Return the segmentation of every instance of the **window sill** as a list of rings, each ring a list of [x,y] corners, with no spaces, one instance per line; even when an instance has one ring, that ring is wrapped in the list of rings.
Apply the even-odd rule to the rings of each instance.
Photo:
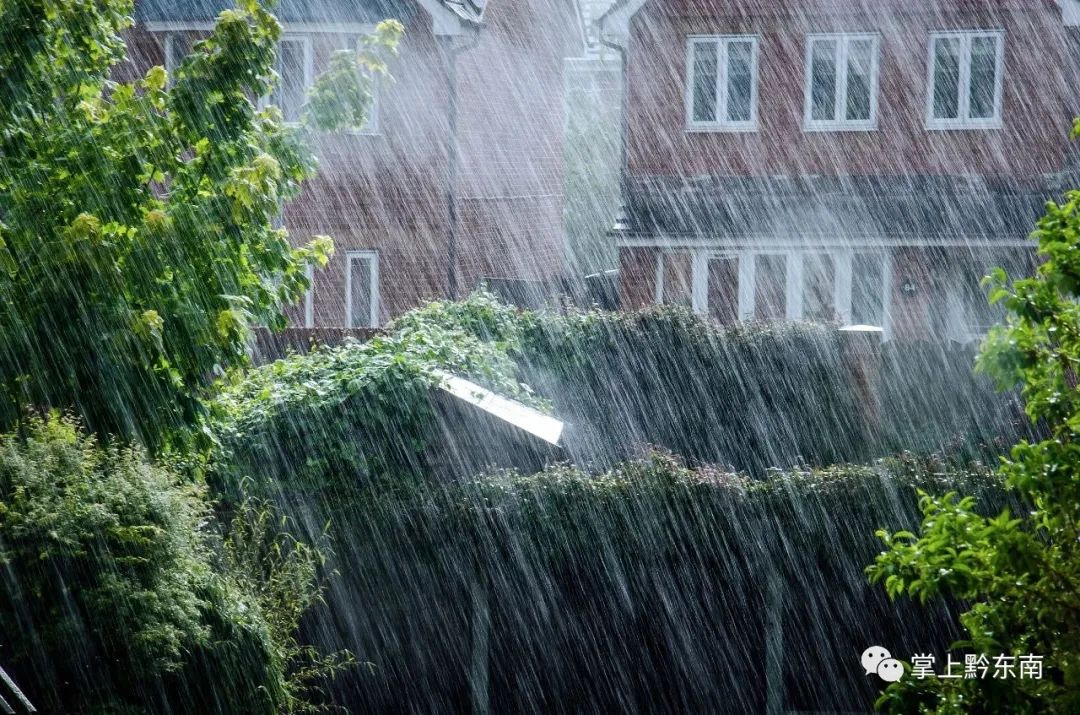
[[[815,123],[804,123],[803,130],[806,133],[826,133],[849,132],[875,132],[879,130],[876,122],[871,124],[863,123],[827,122],[817,122]]]
[[[690,133],[755,133],[759,131],[758,124],[746,125],[736,125],[716,124],[714,125],[691,125],[687,126],[685,132]]]
[[[994,120],[980,121],[952,121],[932,120],[926,122],[925,127],[927,131],[973,131],[998,130],[1003,128],[1003,122],[999,119]]]

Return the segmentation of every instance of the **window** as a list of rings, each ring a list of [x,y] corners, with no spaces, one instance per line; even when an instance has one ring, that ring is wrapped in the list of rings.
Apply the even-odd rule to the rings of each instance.
[[[379,75],[377,75],[372,78],[371,89],[371,101],[365,123],[361,126],[352,130],[356,134],[363,134],[374,135],[379,133],[379,119],[382,87]],[[354,38],[346,45],[346,49],[356,52],[360,51],[364,38]],[[360,73],[367,70],[359,69]]]
[[[835,262],[832,255],[825,253],[804,255],[803,269],[802,317],[806,320],[825,323],[832,322],[838,318],[835,303],[835,293],[836,277]]]
[[[346,306],[347,326],[351,328],[371,328],[378,327],[379,304],[379,278],[378,255],[375,251],[349,251],[347,255],[346,294]]]
[[[165,67],[171,83],[174,74],[186,56],[191,53],[194,45],[194,39],[191,33],[185,32],[169,32],[165,37],[164,55]]]
[[[688,82],[687,97],[688,127],[696,129],[743,131],[756,130],[757,116],[757,73],[758,39],[753,36],[692,36],[688,42]]]
[[[1003,47],[1004,34],[999,31],[936,33],[931,36],[930,46],[928,106],[928,127],[937,129],[995,127],[1001,124],[1001,110]]]
[[[279,43],[275,69],[279,76],[278,82],[269,98],[269,103],[278,107],[287,123],[298,123],[306,101],[306,95],[312,83],[312,49],[310,37],[285,37]]]
[[[799,250],[768,252],[743,251],[691,254],[681,265],[680,276],[691,270],[692,287],[681,290],[680,295],[698,296],[693,305],[694,310],[718,323],[727,324],[740,320],[805,320],[824,323],[847,322],[885,327],[886,315],[888,271],[885,255],[881,253],[855,253],[841,249],[822,248],[808,251]]]
[[[809,37],[807,43],[805,107],[805,125],[808,130],[839,130],[872,129],[876,126],[879,52],[878,36],[865,34],[843,34],[839,35],[814,35]]]
[[[883,257],[879,254],[857,253],[852,258],[851,281],[851,324],[862,325],[884,326],[884,292],[885,274]]]
[[[692,258],[690,253],[684,252],[661,253],[657,268],[656,298],[657,302],[663,304],[690,307],[692,302]]]
[[[769,321],[776,321],[785,319],[787,312],[787,256],[783,254],[759,254],[754,257],[754,305],[753,316],[756,320]]]

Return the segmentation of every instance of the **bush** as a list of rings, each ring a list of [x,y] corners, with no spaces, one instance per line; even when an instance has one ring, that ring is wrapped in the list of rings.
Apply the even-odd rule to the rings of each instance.
[[[279,617],[286,602],[308,603],[315,592],[310,571],[276,589],[277,604],[263,597],[255,585],[271,583],[311,555],[285,552],[282,563],[268,563],[262,578],[254,578],[218,554],[235,553],[246,532],[233,530],[229,548],[222,552],[204,489],[182,480],[171,469],[151,464],[138,448],[101,445],[68,418],[26,419],[23,435],[0,436],[0,637],[2,662],[39,710],[49,712],[275,712],[303,706],[302,657]]]
[[[992,509],[1003,501],[1001,489],[985,469],[963,472],[915,460],[772,474],[760,481],[708,468],[688,469],[672,457],[658,454],[599,475],[559,466],[537,475],[500,474],[449,487],[371,488],[355,504],[348,524],[349,546],[359,565],[342,580],[349,603],[364,603],[336,624],[362,657],[372,661],[371,675],[342,695],[365,712],[454,711],[468,708],[477,591],[485,595],[491,627],[488,662],[492,712],[521,712],[550,702],[567,711],[720,712],[765,710],[765,586],[772,571],[783,585],[785,707],[794,710],[851,710],[869,707],[877,693],[858,665],[858,652],[871,643],[885,643],[898,652],[947,644],[957,633],[949,629],[952,607],[891,606],[883,594],[865,584],[861,568],[877,549],[872,531],[884,523],[900,528],[917,523],[915,485],[936,493],[961,488],[981,494]]]
[[[697,463],[725,463],[760,476],[768,467],[860,461],[900,451],[950,454],[961,463],[974,459],[995,461],[1015,439],[1037,433],[1024,417],[1016,393],[998,394],[991,380],[973,374],[974,350],[926,344],[886,342],[879,363],[879,425],[872,424],[844,354],[842,338],[834,326],[799,323],[770,324],[752,323],[720,328],[681,308],[662,306],[629,313],[593,312],[567,314],[520,312],[480,293],[460,303],[436,303],[403,317],[393,327],[406,332],[425,326],[462,330],[507,352],[518,366],[522,380],[553,402],[555,414],[572,425],[568,446],[574,461],[612,464],[640,452],[641,445],[659,444]]]
[[[466,376],[486,386],[539,407],[544,407],[516,378],[516,367],[500,344],[480,340],[459,328],[419,321],[413,326],[362,344],[352,343],[293,356],[247,373],[223,390],[211,407],[216,419],[212,429],[219,446],[214,483],[229,500],[240,500],[246,491],[281,496],[322,497],[324,508],[339,509],[350,494],[371,480],[386,477],[398,482],[421,479],[432,473],[428,449],[438,442],[431,394],[440,370]]]

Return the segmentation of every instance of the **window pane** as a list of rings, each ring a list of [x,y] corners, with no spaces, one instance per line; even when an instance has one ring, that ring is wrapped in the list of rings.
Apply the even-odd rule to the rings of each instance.
[[[708,264],[708,308],[709,316],[718,323],[727,325],[735,323],[738,318],[738,259],[733,257],[711,258]]]
[[[673,253],[663,255],[663,282],[662,303],[690,307],[692,300],[692,262],[690,253]]]
[[[351,300],[351,322],[350,327],[357,328],[372,327],[372,259],[368,257],[354,257],[349,258]]]
[[[884,294],[883,262],[880,256],[869,254],[855,254],[852,263],[852,323],[857,324],[883,326],[884,322],[883,298]]]
[[[755,318],[759,320],[783,320],[786,316],[786,256],[780,255],[756,255],[755,260]]]
[[[299,120],[305,100],[305,58],[304,43],[297,41],[284,41],[280,44],[276,69],[280,77],[271,102],[280,108],[286,121],[295,122]]]
[[[717,120],[716,100],[716,91],[718,80],[717,42],[694,42],[693,46],[693,120],[697,122],[711,122]]]
[[[835,320],[836,314],[834,306],[835,270],[832,256],[827,254],[812,254],[806,256],[804,260],[803,287],[803,316],[806,320],[818,322],[831,322]]]
[[[851,41],[848,46],[847,71],[846,119],[857,121],[870,121],[871,115],[873,67],[875,59],[874,54],[874,43],[871,39]]]
[[[728,77],[727,75],[728,87],[726,117],[728,121],[739,122],[749,122],[752,117],[753,57],[753,44],[749,41],[732,41],[727,45]]]
[[[995,117],[995,100],[997,84],[997,37],[974,37],[971,46],[971,76],[969,117],[975,119],[986,119]]]
[[[819,40],[814,42],[812,46],[811,69],[811,119],[816,120],[834,120],[836,116],[836,100],[837,42],[833,40]]]
[[[960,38],[934,38],[933,99],[933,117],[937,119],[959,119]]]

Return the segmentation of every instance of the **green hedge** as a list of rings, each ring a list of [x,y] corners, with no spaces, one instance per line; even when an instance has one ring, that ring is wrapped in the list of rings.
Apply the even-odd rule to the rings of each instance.
[[[185,712],[272,713],[303,706],[307,676],[299,673],[302,665],[321,675],[335,665],[294,643],[297,613],[319,595],[313,583],[317,554],[268,530],[233,529],[224,542],[217,533],[206,492],[167,467],[152,465],[137,448],[101,445],[67,418],[25,419],[22,434],[0,436],[0,660],[40,712]],[[249,523],[260,510],[246,505],[236,525]],[[262,543],[280,546],[274,558],[267,558]]]
[[[480,293],[461,303],[434,303],[397,321],[395,329],[407,332],[434,325],[462,330],[505,351],[517,362],[521,379],[553,403],[554,414],[572,424],[569,448],[576,461],[611,464],[639,452],[643,445],[661,445],[695,462],[725,464],[759,475],[768,467],[860,461],[901,451],[950,454],[962,463],[971,459],[994,460],[1020,438],[1037,435],[1027,422],[1016,394],[998,395],[989,379],[973,374],[974,349],[890,340],[883,348],[879,365],[879,422],[872,425],[854,383],[837,326],[797,323],[714,326],[682,308],[663,306],[632,312],[572,312],[568,314],[520,312]]]
[[[784,586],[786,708],[796,710],[869,710],[877,689],[859,670],[858,653],[875,642],[902,653],[945,648],[956,636],[949,608],[888,604],[880,590],[868,587],[862,571],[879,549],[875,529],[913,527],[918,521],[915,488],[980,494],[986,508],[997,508],[1005,498],[998,482],[987,470],[957,471],[938,463],[893,460],[869,466],[771,474],[761,481],[707,468],[687,469],[672,457],[657,454],[596,476],[563,466],[532,476],[496,475],[445,488],[369,489],[353,503],[347,543],[338,543],[343,576],[317,626],[321,632],[333,632],[373,666],[344,685],[339,696],[363,712],[454,711],[467,708],[472,651],[473,597],[480,588],[489,603],[491,707],[494,712],[535,711],[762,712],[765,669],[764,636],[765,586],[773,569]]]

